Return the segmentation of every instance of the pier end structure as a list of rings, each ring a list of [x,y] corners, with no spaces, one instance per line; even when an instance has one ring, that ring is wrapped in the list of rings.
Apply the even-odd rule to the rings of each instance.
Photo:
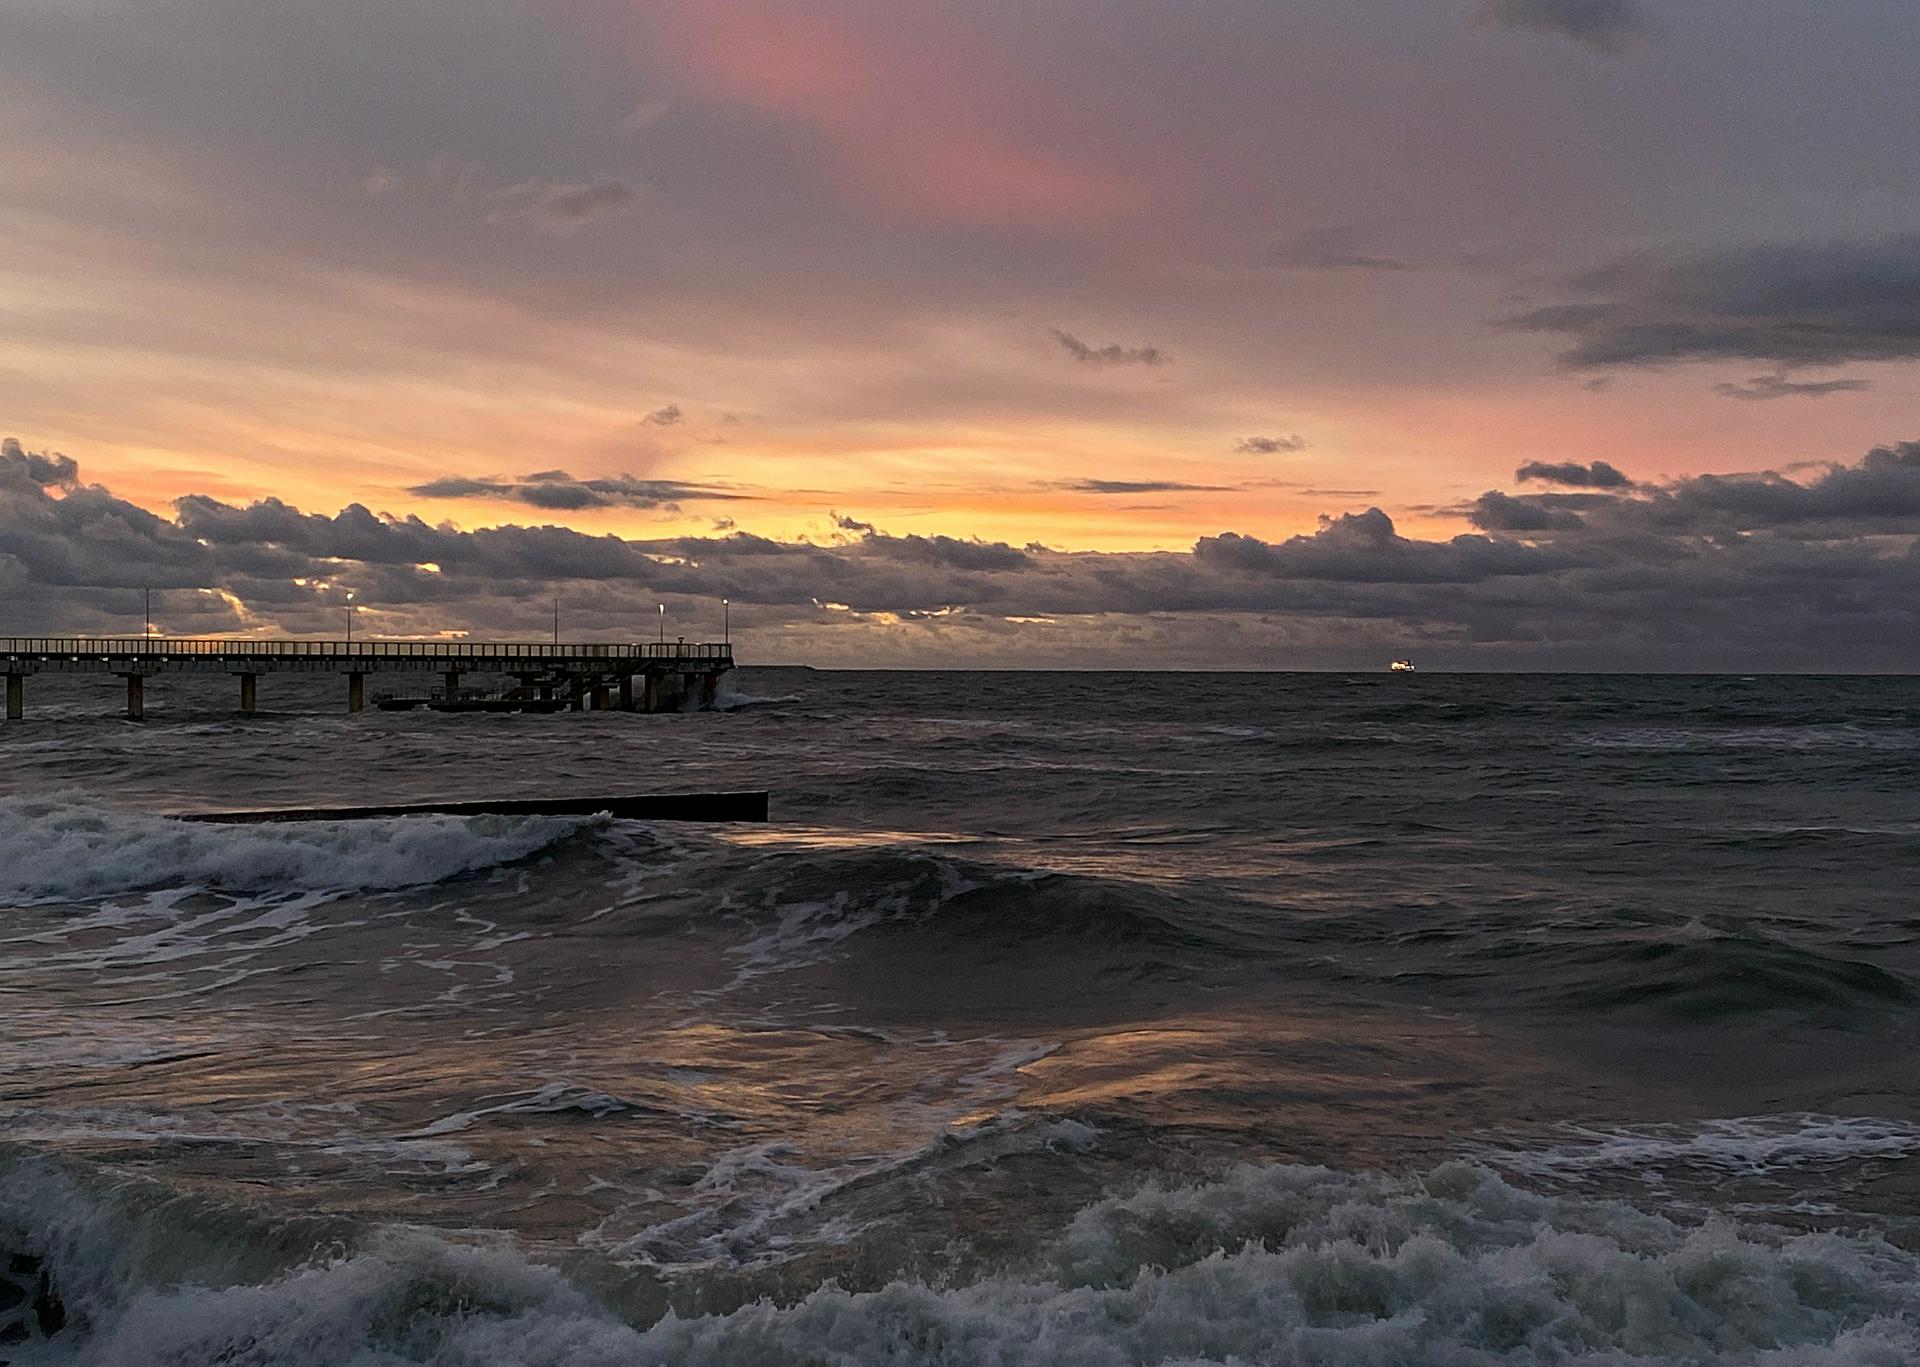
[[[271,639],[0,637],[0,671],[6,675],[6,719],[24,720],[26,677],[46,673],[103,673],[121,676],[127,684],[127,717],[138,720],[144,717],[144,682],[150,676],[169,673],[233,675],[240,679],[240,711],[252,714],[257,708],[259,676],[277,673],[330,673],[346,677],[348,712],[364,710],[368,674],[440,674],[449,699],[457,697],[463,674],[495,674],[511,678],[529,695],[551,700],[557,691],[578,710],[607,708],[617,690],[620,711],[654,711],[684,695],[711,706],[721,677],[735,667],[730,643],[516,643],[373,641],[319,641]]]

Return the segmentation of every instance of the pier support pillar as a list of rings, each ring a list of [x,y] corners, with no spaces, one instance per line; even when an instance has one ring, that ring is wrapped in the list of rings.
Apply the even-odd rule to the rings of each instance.
[[[127,690],[126,717],[131,720],[144,720],[144,676],[137,674],[125,675]]]
[[[443,680],[445,700],[449,702],[458,701],[460,675],[459,671],[449,670],[444,673]]]
[[[605,711],[610,709],[611,694],[610,689],[603,683],[596,683],[591,691],[591,707],[593,711]]]
[[[365,676],[363,672],[354,671],[348,674],[348,692],[347,709],[350,715],[364,711],[365,699]]]
[[[258,676],[253,674],[240,674],[239,678],[240,684],[240,712],[252,715],[257,709],[257,684]]]
[[[632,674],[622,674],[619,680],[619,711],[630,712],[634,710],[634,701],[633,678]]]
[[[22,720],[24,715],[24,674],[10,673],[6,677],[6,716],[8,720]]]
[[[658,706],[658,677],[652,674],[644,675],[641,707],[642,711],[650,714],[656,711]]]
[[[710,673],[702,677],[700,696],[700,704],[703,709],[710,710],[715,707],[717,699],[717,691],[720,676],[716,673]]]
[[[554,695],[553,684],[544,682],[538,685],[538,697],[541,702],[552,702]]]

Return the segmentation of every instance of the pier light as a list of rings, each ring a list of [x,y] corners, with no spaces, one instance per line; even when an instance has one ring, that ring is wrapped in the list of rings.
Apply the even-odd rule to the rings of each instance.
[[[665,606],[663,602],[658,605],[659,617],[659,642],[663,647],[664,643],[664,618]]]
[[[723,596],[723,643],[730,643],[730,599]]]

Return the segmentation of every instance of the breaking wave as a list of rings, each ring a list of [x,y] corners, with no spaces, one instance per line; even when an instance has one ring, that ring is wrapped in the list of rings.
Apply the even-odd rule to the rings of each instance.
[[[529,1367],[809,1363],[1055,1364],[1308,1362],[1336,1367],[1500,1367],[1505,1364],[1893,1367],[1920,1357],[1920,1259],[1877,1238],[1798,1234],[1723,1220],[1688,1226],[1617,1203],[1527,1194],[1484,1170],[1454,1163],[1409,1179],[1295,1166],[1243,1167],[1208,1185],[1149,1187],[1088,1206],[1030,1262],[957,1286],[898,1281],[863,1293],[828,1286],[787,1302],[762,1299],[726,1313],[681,1317],[628,1296],[625,1318],[558,1272],[500,1246],[458,1245],[418,1230],[379,1230],[312,1261],[290,1265],[269,1235],[255,1228],[257,1267],[206,1252],[207,1223],[159,1237],[183,1212],[164,1203],[135,1214],[104,1206],[43,1169],[0,1182],[0,1219],[18,1267],[42,1259],[57,1313],[23,1327],[34,1362],[119,1367],[221,1362],[232,1367],[513,1363]]]
[[[341,891],[380,891],[435,883],[461,874],[521,860],[599,821],[595,818],[419,816],[247,826],[210,825],[112,809],[78,796],[42,799],[0,798],[0,903],[23,904],[81,901],[164,888],[205,889],[231,893],[283,895]]]
[[[758,695],[744,691],[737,680],[736,672],[729,672],[722,675],[713,705],[716,711],[733,711],[751,708],[794,704],[802,701],[800,695],[793,693],[770,695]]]

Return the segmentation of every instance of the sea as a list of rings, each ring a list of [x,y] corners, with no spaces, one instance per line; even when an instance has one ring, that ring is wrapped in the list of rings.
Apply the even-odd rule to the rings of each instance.
[[[346,714],[340,679],[267,675],[247,717],[232,679],[155,678],[136,724],[113,677],[29,678],[25,721],[0,724],[0,1361],[13,1367],[766,1364],[1314,1364],[1326,1367],[1494,1367],[1501,1364],[1911,1365],[1920,1346],[1920,679],[1338,674],[847,672],[741,669],[714,711],[667,715]],[[209,809],[766,788],[771,821],[726,827],[577,817],[413,817],[227,828],[173,819]]]

